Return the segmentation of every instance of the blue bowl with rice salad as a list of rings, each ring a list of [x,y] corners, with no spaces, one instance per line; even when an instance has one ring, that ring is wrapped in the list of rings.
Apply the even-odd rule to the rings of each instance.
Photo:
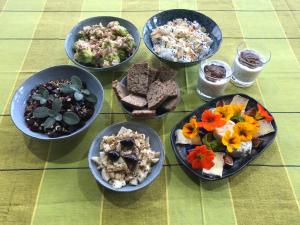
[[[173,9],[171,10],[163,11],[151,17],[145,24],[143,32],[144,42],[148,49],[156,56],[164,62],[182,65],[192,65],[197,64],[201,61],[210,57],[216,53],[220,47],[222,40],[222,33],[219,27],[212,19],[201,13],[195,11],[183,9]]]

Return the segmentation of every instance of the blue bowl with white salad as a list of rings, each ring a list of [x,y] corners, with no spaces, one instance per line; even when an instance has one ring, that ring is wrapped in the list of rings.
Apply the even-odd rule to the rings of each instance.
[[[148,49],[156,56],[163,61],[170,63],[173,63],[181,65],[193,65],[214,55],[220,47],[222,40],[222,33],[219,27],[212,19],[201,13],[192,10],[180,9],[173,9],[158,13],[149,19],[145,24],[143,32],[144,42]]]
[[[122,18],[107,16],[90,17],[82,21],[72,28],[72,29],[67,36],[65,42],[65,50],[68,56],[73,63],[85,69],[95,72],[111,71],[125,64],[134,57],[140,45],[140,37],[137,27],[130,22]]]

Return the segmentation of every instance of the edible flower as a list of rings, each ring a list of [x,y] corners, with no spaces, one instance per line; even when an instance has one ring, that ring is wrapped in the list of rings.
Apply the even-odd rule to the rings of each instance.
[[[273,118],[260,104],[257,104],[258,111],[257,112],[255,118],[256,119],[258,120],[263,118],[267,121],[270,122],[274,119]]]
[[[238,134],[234,133],[231,136],[231,133],[228,129],[225,133],[225,134],[222,138],[222,144],[226,146],[228,152],[232,152],[234,148],[235,149],[236,149],[240,147],[241,141],[240,136]]]
[[[243,104],[234,104],[230,106],[232,107],[234,116],[240,116],[245,107]]]
[[[198,128],[197,122],[195,117],[192,117],[189,122],[190,123],[186,123],[183,127],[182,131],[184,136],[187,138],[191,139],[197,136],[198,134],[199,129]]]
[[[221,115],[222,118],[226,121],[230,120],[233,115],[234,115],[234,111],[232,106],[230,105],[223,105],[225,106],[217,107],[216,106],[215,112],[217,115]]]
[[[247,123],[251,124],[258,128],[260,125],[257,121],[258,120],[256,120],[252,117],[245,114],[243,116],[243,121]]]
[[[199,128],[203,128],[208,131],[212,131],[216,128],[224,126],[226,122],[225,120],[221,118],[221,115],[214,114],[214,113],[209,110],[205,110],[202,114],[201,118],[201,122],[198,122],[198,126]]]
[[[235,133],[239,136],[241,141],[248,141],[252,139],[254,135],[258,132],[258,127],[255,126],[249,123],[245,122],[237,122],[239,123],[235,124],[233,128],[234,132]]]
[[[211,150],[207,149],[206,145],[200,145],[202,146],[197,146],[192,150],[189,153],[187,157],[187,161],[191,164],[193,169],[211,169],[214,165],[213,158],[214,160],[214,152]]]

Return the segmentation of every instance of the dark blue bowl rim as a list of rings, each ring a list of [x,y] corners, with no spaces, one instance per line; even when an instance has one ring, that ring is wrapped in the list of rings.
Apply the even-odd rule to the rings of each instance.
[[[42,70],[35,73],[24,81],[16,90],[11,100],[11,105],[10,109],[11,115],[11,119],[18,130],[19,130],[24,134],[29,137],[41,140],[53,141],[58,140],[66,139],[74,136],[81,133],[82,132],[88,128],[94,121],[98,115],[101,111],[103,104],[104,94],[104,90],[102,85],[100,82],[93,74],[86,70],[77,66],[64,64],[60,64],[62,65],[57,65],[50,67],[48,67]],[[94,115],[88,120],[89,124],[85,124],[84,126],[72,133],[68,135],[61,136],[53,138],[47,136],[39,133],[40,137],[38,137],[32,136],[24,132],[23,131],[18,125],[15,121],[14,117],[14,113],[12,112],[13,108],[13,102],[15,97],[21,86],[22,86],[29,81],[34,79],[34,77],[38,76],[45,71],[50,70],[54,68],[58,68],[61,67],[70,67],[78,69],[83,71],[89,74],[91,79],[93,79],[95,83],[96,82],[100,89],[103,94],[102,93],[102,98],[97,100],[101,102],[100,103],[99,109],[94,111]]]
[[[241,165],[241,166],[231,173],[221,177],[208,177],[204,175],[197,173],[183,158],[178,152],[175,141],[175,134],[176,130],[182,127],[182,123],[187,120],[197,112],[208,107],[213,103],[215,103],[220,100],[222,100],[225,98],[230,98],[236,95],[239,95],[243,97],[247,98],[251,101],[258,103],[255,99],[245,94],[239,93],[236,94],[231,94],[218,97],[204,104],[197,108],[186,116],[175,125],[171,131],[170,136],[170,140],[172,148],[173,151],[176,157],[184,168],[186,168],[190,173],[204,181],[212,181],[221,180],[227,178],[236,174],[243,170],[246,166],[254,160],[266,150],[267,150],[269,146],[273,143],[277,135],[278,129],[273,115],[273,117],[272,124],[274,128],[275,132],[265,135],[266,136],[270,136],[270,139],[262,149],[256,154],[252,156],[248,156],[244,158],[248,158],[246,162]],[[266,109],[269,114],[272,115],[267,109]]]
[[[137,191],[144,188],[149,185],[158,177],[161,172],[165,158],[165,154],[164,152],[165,150],[160,137],[155,130],[148,126],[142,123],[135,122],[129,121],[124,121],[122,122],[114,123],[100,131],[94,139],[90,147],[88,155],[88,160],[89,168],[96,181],[104,187],[110,190],[117,192],[123,192],[121,193],[132,192]],[[109,184],[105,181],[98,178],[98,176],[102,176],[101,175],[100,171],[94,171],[92,168],[93,163],[91,159],[93,157],[92,153],[92,149],[94,149],[97,141],[105,132],[115,126],[115,127],[119,127],[121,128],[122,126],[127,127],[125,126],[129,124],[134,125],[139,124],[137,125],[142,126],[147,129],[151,131],[156,137],[161,149],[160,154],[161,152],[160,160],[158,164],[156,164],[158,167],[158,171],[156,175],[147,183],[145,183],[145,180],[140,184],[137,185],[132,187],[137,187],[131,190],[125,190],[124,188],[116,189],[114,188]],[[103,185],[104,182],[108,184],[107,186]]]
[[[182,65],[185,65],[196,64],[202,61],[211,57],[220,49],[223,39],[222,31],[221,30],[218,24],[212,19],[204,14],[194,10],[184,9],[168,9],[170,10],[165,10],[154,15],[147,20],[143,28],[143,39],[144,43],[149,50],[157,57],[162,60],[166,62]],[[196,60],[191,62],[175,62],[161,57],[155,52],[153,50],[145,41],[144,34],[145,36],[146,27],[149,21],[153,18],[167,12],[171,12],[174,11],[180,11],[191,12],[199,14],[202,16],[206,17],[211,21],[219,28],[221,37],[220,38],[220,43],[217,47],[212,53],[205,57],[201,59]]]
[[[138,51],[139,47],[140,47],[141,39],[140,34],[137,28],[134,24],[129,21],[122,18],[111,16],[96,16],[94,17],[90,17],[83,20],[76,24],[70,31],[67,35],[64,45],[65,51],[70,60],[75,64],[85,69],[90,70],[99,70],[97,71],[105,70],[109,70],[122,65],[124,64],[133,58]],[[87,21],[95,19],[104,19],[102,18],[106,18],[114,20],[114,19],[125,22],[129,23],[130,25],[134,27],[138,35],[138,40],[139,40],[137,44],[134,52],[126,59],[118,64],[117,65],[103,68],[96,67],[92,67],[86,66],[76,61],[69,53],[67,49],[67,45],[68,41],[71,37],[71,35],[77,27],[82,25],[83,24]]]

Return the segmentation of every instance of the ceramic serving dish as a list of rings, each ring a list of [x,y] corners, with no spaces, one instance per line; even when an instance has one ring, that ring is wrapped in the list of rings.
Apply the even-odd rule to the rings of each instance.
[[[224,166],[222,177],[218,177],[213,175],[202,174],[202,170],[196,170],[192,168],[190,164],[186,161],[187,154],[183,145],[179,145],[175,143],[176,139],[175,131],[178,129],[182,129],[183,125],[188,122],[193,115],[200,116],[205,109],[215,108],[217,102],[221,100],[229,102],[236,94],[229,95],[222,96],[212,100],[201,106],[192,112],[188,115],[175,126],[172,130],[170,137],[172,148],[179,162],[192,174],[196,176],[201,179],[210,181],[223,179],[233,175],[240,171],[256,158],[263,153],[274,140],[276,136],[277,132],[277,127],[274,118],[271,123],[275,131],[259,138],[263,140],[262,146],[261,144],[257,149],[251,149],[251,154],[243,158],[239,158],[235,160],[232,167],[228,168]],[[249,99],[249,101],[246,109],[256,106],[258,102],[250,96],[243,94],[237,94],[243,97]]]
[[[136,191],[145,187],[152,183],[158,176],[163,166],[164,158],[164,148],[160,138],[158,134],[151,128],[143,124],[134,122],[120,122],[122,123],[117,123],[110,126],[105,129],[98,134],[94,140],[91,146],[89,151],[88,158],[89,167],[93,175],[97,181],[104,187],[113,191],[120,192],[131,192]],[[160,152],[160,158],[158,162],[153,165],[151,172],[145,179],[143,182],[135,186],[131,185],[127,185],[119,189],[112,188],[112,185],[105,181],[102,177],[100,172],[97,168],[97,165],[92,161],[92,157],[99,156],[100,144],[104,136],[108,136],[113,134],[117,134],[121,127],[124,127],[144,134],[149,137],[150,145],[152,150]]]
[[[60,65],[51,67],[38,72],[27,79],[16,91],[11,103],[11,116],[13,121],[17,128],[27,135],[33,138],[41,139],[46,140],[52,140],[65,139],[80,133],[88,128],[96,118],[100,112],[102,107],[104,94],[103,88],[101,84],[97,78],[89,72],[85,70],[75,66],[69,65]],[[94,112],[91,118],[86,121],[85,125],[77,130],[70,134],[57,137],[50,138],[45,134],[34,132],[28,128],[24,118],[24,115],[26,104],[32,89],[37,87],[40,84],[46,83],[51,80],[56,80],[65,79],[69,80],[75,75],[85,82],[88,88],[91,92],[97,96],[97,101],[94,107]]]
[[[159,13],[151,17],[146,23],[143,30],[143,34],[144,42],[148,49],[157,57],[161,60],[170,63],[178,65],[192,65],[197,64],[201,61],[206,59],[210,57],[216,53],[220,47],[222,40],[222,33],[218,25],[212,19],[205,15],[201,13],[192,10],[182,9],[170,9],[172,10],[167,10]],[[196,61],[190,62],[174,62],[163,58],[158,55],[153,49],[153,44],[151,38],[151,34],[153,30],[159,26],[167,24],[167,22],[179,18],[186,19],[190,21],[197,21],[201,26],[205,27],[206,31],[213,40],[213,42],[208,53],[204,55]]]
[[[139,32],[135,25],[134,25],[130,22],[124,19],[116,17],[106,16],[100,16],[96,17],[92,17],[84,20],[80,22],[72,28],[72,29],[68,34],[65,41],[65,45],[64,45],[66,53],[72,62],[77,65],[85,69],[89,70],[93,72],[97,72],[110,71],[118,68],[129,62],[134,56],[137,52],[139,48],[140,44],[140,37]],[[101,23],[105,26],[112,21],[117,21],[119,22],[121,26],[125,27],[128,31],[133,37],[135,41],[136,45],[135,49],[131,56],[117,65],[105,68],[100,68],[84,65],[78,62],[74,59],[74,55],[75,53],[73,49],[74,44],[79,38],[79,31],[83,29],[84,26],[95,25]]]

